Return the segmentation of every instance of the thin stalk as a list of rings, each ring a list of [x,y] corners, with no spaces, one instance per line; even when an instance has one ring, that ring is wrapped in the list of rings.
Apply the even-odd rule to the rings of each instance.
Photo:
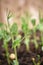
[[[25,37],[26,43],[25,41],[27,51],[29,51],[29,36],[27,35],[25,35]]]
[[[35,48],[37,49],[38,48],[38,44],[36,40],[35,33],[36,33],[35,29],[34,29],[33,28],[34,36],[34,40]],[[34,27],[35,28],[35,25]]]
[[[6,55],[8,63],[10,65],[9,55],[7,49],[6,50]]]
[[[16,48],[15,46],[14,50],[16,58],[16,64],[14,65],[19,65],[18,58],[17,57],[17,53]]]
[[[8,47],[7,44],[5,48],[7,60],[9,65],[10,65],[9,55],[8,48]],[[5,40],[4,43],[5,44],[6,44]]]

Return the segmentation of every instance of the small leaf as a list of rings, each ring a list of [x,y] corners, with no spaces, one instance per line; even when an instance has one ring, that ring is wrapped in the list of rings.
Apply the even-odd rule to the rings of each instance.
[[[37,26],[37,29],[41,31],[43,31],[43,24],[39,23]]]
[[[12,34],[13,36],[14,34],[14,36],[18,34],[18,27],[16,23],[14,23],[11,27],[10,29]]]
[[[6,33],[5,38],[6,42],[9,42],[11,38],[9,34],[8,36]]]
[[[16,38],[16,40],[14,40],[14,42],[12,46],[12,48],[15,48],[16,46],[20,46],[20,42],[21,38]]]
[[[36,23],[36,22],[35,18],[34,20],[33,18],[31,21],[33,25],[34,27]]]
[[[26,21],[25,22],[25,18],[22,17],[22,30],[26,35],[28,32],[28,25]]]
[[[43,23],[43,18],[40,18],[40,23]]]
[[[3,29],[2,32],[3,39],[7,41],[6,42],[10,41],[11,37],[7,31]]]

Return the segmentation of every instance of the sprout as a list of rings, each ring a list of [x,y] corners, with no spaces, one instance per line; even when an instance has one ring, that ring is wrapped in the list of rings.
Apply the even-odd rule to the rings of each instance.
[[[41,40],[42,52],[43,50],[43,17],[42,19],[39,11],[39,25],[38,23],[37,28],[41,33]]]
[[[16,60],[15,65],[19,65],[17,57],[16,45],[17,46],[21,45],[20,44],[20,39],[18,38],[17,37],[14,41],[14,36],[17,36],[18,34],[18,27],[16,23],[13,23],[11,27],[10,28],[9,19],[13,16],[9,14],[8,13],[7,19],[8,23],[9,33],[11,37],[12,41],[12,48],[14,49],[15,55],[16,58],[14,59]]]
[[[7,58],[8,64],[10,65],[9,55],[8,48],[8,43],[10,39],[10,35],[8,34],[7,30],[5,30],[6,25],[5,27],[5,25],[1,23],[0,26],[0,39],[3,39],[3,47],[5,50],[6,54],[5,54]]]
[[[33,24],[33,28],[34,36],[33,42],[34,42],[36,50],[38,48],[38,44],[36,40],[36,35],[35,34],[37,29],[36,20],[34,19],[32,19],[31,22]]]
[[[33,26],[35,26],[36,22],[36,20],[34,19],[31,20]]]
[[[29,16],[26,12],[25,18],[23,17],[21,17],[22,24],[22,28],[21,26],[23,33],[24,31],[24,38],[25,38],[24,42],[26,45],[27,50],[29,50],[29,35],[30,37],[29,33],[30,35],[30,30],[28,26],[29,18]]]

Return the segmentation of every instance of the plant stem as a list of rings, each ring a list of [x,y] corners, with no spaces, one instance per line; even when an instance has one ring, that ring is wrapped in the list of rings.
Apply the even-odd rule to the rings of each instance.
[[[9,65],[10,65],[10,61],[9,56],[8,47],[7,42],[4,41],[4,44],[7,44],[5,45],[6,47],[5,48],[7,60]]]
[[[29,51],[29,39],[28,35],[25,34],[25,42],[27,51]]]
[[[6,55],[8,63],[10,65],[9,55],[7,51],[7,48],[6,51]]]
[[[16,64],[14,65],[19,65],[19,63],[17,57],[17,53],[16,48],[15,46],[14,50],[16,58]]]
[[[38,48],[38,44],[36,40],[35,33],[36,33],[35,29],[33,29],[34,35],[34,40],[35,48],[37,49]]]

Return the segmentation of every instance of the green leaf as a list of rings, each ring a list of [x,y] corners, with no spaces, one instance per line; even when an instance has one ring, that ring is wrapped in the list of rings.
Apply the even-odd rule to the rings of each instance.
[[[6,42],[10,41],[11,38],[9,33],[5,30],[3,30],[5,29],[1,30],[0,34],[1,33],[0,35],[2,35],[2,37],[5,41],[6,39]]]
[[[28,24],[25,19],[24,17],[21,18],[22,22],[22,30],[26,35],[28,32]]]
[[[18,34],[18,27],[16,23],[15,23],[11,26],[10,30],[12,34],[13,36],[14,34],[14,36]]]
[[[40,18],[40,23],[43,23],[43,18]]]
[[[11,38],[10,35],[6,34],[5,37],[6,42],[9,42]]]
[[[39,23],[37,26],[37,29],[41,31],[43,31],[43,24]]]
[[[36,19],[32,19],[31,22],[34,27],[36,23]]]
[[[14,40],[14,42],[12,46],[12,48],[15,48],[16,46],[20,46],[20,42],[21,38],[16,38],[16,40]]]
[[[28,34],[29,29],[28,28],[28,24],[24,23],[23,25],[22,23],[22,31],[25,33],[23,34]]]

